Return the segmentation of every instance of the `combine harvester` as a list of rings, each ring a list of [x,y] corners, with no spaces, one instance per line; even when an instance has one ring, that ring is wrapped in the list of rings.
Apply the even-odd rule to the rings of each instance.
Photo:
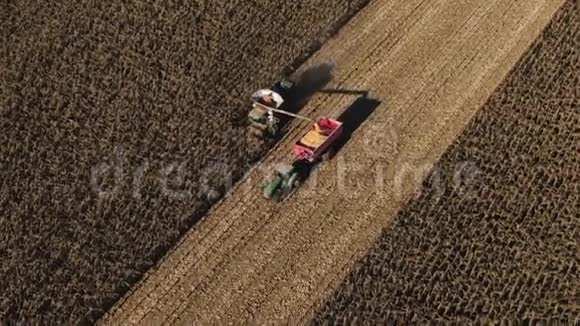
[[[320,117],[316,120],[283,110],[284,98],[290,96],[294,88],[294,82],[283,80],[274,84],[271,89],[260,89],[252,95],[253,108],[249,114],[250,125],[249,134],[261,142],[270,139],[274,139],[278,136],[280,119],[275,114],[280,114],[309,121],[312,125],[309,131],[305,134],[294,144],[293,149],[294,158],[292,163],[280,163],[275,170],[273,178],[264,186],[263,194],[267,199],[281,200],[288,197],[308,175],[313,166],[323,160],[329,159],[333,153],[333,146],[342,134],[343,126],[341,122],[328,117]]]

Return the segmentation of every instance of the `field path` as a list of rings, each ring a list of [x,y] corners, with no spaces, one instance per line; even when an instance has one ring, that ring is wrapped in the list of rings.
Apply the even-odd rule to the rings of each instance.
[[[292,143],[308,127],[306,123],[295,122],[292,130],[254,170],[196,226],[184,236],[179,245],[100,321],[105,324],[145,323],[210,324],[229,322],[306,322],[313,311],[345,276],[353,262],[363,255],[385,226],[394,218],[399,208],[418,188],[423,177],[508,72],[561,5],[564,0],[375,0],[357,15],[303,67],[310,67],[329,62],[335,63],[334,78],[328,89],[369,90],[371,100],[344,93],[318,93],[301,112],[310,116],[327,115],[338,117],[349,105],[351,110],[374,111],[355,131],[336,157],[320,166],[308,181],[287,201],[275,204],[261,197],[261,185],[274,163],[288,158]]]

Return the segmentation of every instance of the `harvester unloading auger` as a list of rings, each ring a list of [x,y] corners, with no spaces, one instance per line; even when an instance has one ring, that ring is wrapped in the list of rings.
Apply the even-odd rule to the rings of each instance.
[[[288,80],[283,80],[274,84],[272,88],[259,90],[252,95],[253,108],[249,114],[250,126],[249,132],[252,136],[262,140],[268,138],[272,139],[277,136],[279,131],[278,124],[280,120],[276,117],[276,113],[308,121],[312,123],[310,130],[299,139],[293,146],[294,159],[292,163],[280,163],[275,170],[273,178],[264,186],[263,193],[266,198],[280,200],[291,194],[304,179],[313,165],[324,159],[328,158],[332,151],[332,146],[340,136],[343,130],[342,123],[334,119],[326,117],[320,117],[316,120],[284,110],[283,105],[285,101],[284,97],[289,97],[294,89],[294,83]]]

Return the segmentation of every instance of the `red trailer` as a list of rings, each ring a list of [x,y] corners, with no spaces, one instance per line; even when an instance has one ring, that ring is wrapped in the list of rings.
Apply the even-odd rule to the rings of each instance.
[[[293,150],[297,160],[304,160],[313,163],[318,161],[326,153],[327,153],[331,146],[341,135],[343,128],[342,123],[334,119],[326,117],[319,117],[314,123],[309,131],[300,139],[295,144]]]

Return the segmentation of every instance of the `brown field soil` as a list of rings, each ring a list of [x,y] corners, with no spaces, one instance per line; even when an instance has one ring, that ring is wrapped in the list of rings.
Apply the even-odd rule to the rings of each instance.
[[[314,319],[316,324],[333,324],[346,322],[381,324],[389,320],[406,320],[422,323],[434,319],[450,321],[471,322],[479,320],[552,318],[566,320],[571,323],[580,319],[580,221],[579,216],[580,184],[580,13],[577,1],[567,1],[543,33],[460,136],[449,148],[426,179],[420,196],[407,204],[397,216],[394,225],[385,229],[370,251],[356,266]],[[457,166],[466,166],[470,171],[469,177],[459,181]],[[440,187],[447,184],[455,187]]]
[[[126,291],[208,208],[224,188],[222,177],[239,178],[258,153],[246,144],[244,123],[249,106],[249,96],[255,89],[266,86],[311,54],[335,27],[365,4],[365,0],[252,1],[163,1],[63,1],[49,2],[26,0],[0,2],[0,320],[55,322],[93,320]]]
[[[296,193],[284,202],[270,202],[261,197],[261,187],[276,162],[290,159],[291,144],[308,128],[308,123],[295,121],[291,132],[199,223],[182,240],[142,281],[100,321],[104,324],[204,324],[286,322],[308,322],[317,307],[347,275],[354,261],[361,258],[379,235],[382,228],[392,222],[402,204],[418,189],[424,177],[540,33],[563,2],[550,0],[515,1],[511,0],[378,0],[372,1],[316,53],[301,70],[316,66],[319,72],[328,71],[326,63],[334,62],[334,79],[303,108],[302,113],[310,116],[327,115],[344,119],[348,137],[336,157],[320,165]],[[458,180],[466,182],[470,170],[457,166],[461,173]],[[364,97],[352,91],[370,91],[369,97]]]

